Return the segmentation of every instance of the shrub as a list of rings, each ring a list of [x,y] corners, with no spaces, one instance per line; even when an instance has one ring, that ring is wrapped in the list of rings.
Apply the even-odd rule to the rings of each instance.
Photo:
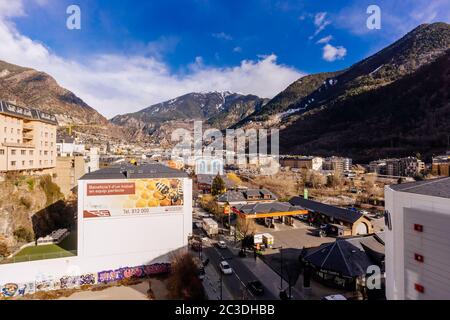
[[[52,204],[63,197],[63,195],[60,190],[59,186],[55,184],[52,180],[51,176],[47,175],[41,177],[40,184],[41,188],[42,188],[46,195],[47,202],[46,204],[47,206]]]
[[[29,199],[25,197],[21,197],[20,200],[20,204],[24,206],[25,208],[30,209],[32,204],[30,199]]]
[[[6,242],[2,241],[0,243],[0,256],[3,257],[7,257],[10,253],[8,245],[7,246]]]
[[[29,190],[29,191],[33,191],[35,186],[35,179],[31,178],[26,181],[26,182],[28,186]]]
[[[33,241],[33,237],[34,238],[32,231],[28,229],[22,226],[21,226],[14,231],[13,234],[18,241],[23,241],[28,243],[29,242]]]

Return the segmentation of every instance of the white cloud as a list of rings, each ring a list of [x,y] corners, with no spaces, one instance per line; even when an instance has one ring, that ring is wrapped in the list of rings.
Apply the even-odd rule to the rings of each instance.
[[[25,13],[22,1],[1,0],[0,1],[0,16],[1,18],[8,17],[14,17],[21,16],[25,15]]]
[[[367,28],[366,21],[369,16],[365,11],[370,4],[374,4],[372,0],[362,0],[356,2],[349,6],[345,7],[337,14],[333,16],[334,26],[340,28],[346,29],[357,35],[363,35],[376,34],[392,41],[405,34],[422,23],[443,22],[450,22],[450,2],[447,0],[405,0],[401,1],[383,0],[376,1],[381,10],[381,30],[372,30]]]
[[[315,43],[319,44],[325,44],[330,42],[330,41],[334,38],[330,35],[327,36],[320,39]]]
[[[331,24],[331,21],[327,19],[327,12],[318,12],[314,17],[314,24],[316,28],[316,29],[313,35],[309,37],[312,39],[322,31],[330,24]]]
[[[346,48],[342,46],[335,47],[329,44],[326,44],[323,48],[323,59],[329,62],[332,62],[336,60],[339,60],[346,56],[347,52]]]
[[[32,68],[46,72],[52,76],[64,87],[70,90],[104,115],[110,117],[119,114],[137,111],[141,108],[191,92],[202,91],[226,90],[248,94],[255,94],[262,97],[272,97],[303,75],[292,67],[278,64],[276,55],[262,56],[255,60],[244,60],[238,66],[223,68],[212,67],[204,65],[202,57],[196,57],[185,73],[172,73],[164,61],[157,56],[122,55],[104,54],[92,56],[87,55],[80,61],[66,59],[58,55],[44,45],[21,34],[11,22],[0,17],[0,59],[15,64]],[[17,9],[16,14],[21,12]]]
[[[211,35],[215,38],[223,40],[227,40],[228,41],[233,40],[233,37],[230,35],[223,32],[219,32],[221,33],[214,33]]]
[[[233,48],[233,52],[238,53],[242,52],[242,48],[238,46]]]

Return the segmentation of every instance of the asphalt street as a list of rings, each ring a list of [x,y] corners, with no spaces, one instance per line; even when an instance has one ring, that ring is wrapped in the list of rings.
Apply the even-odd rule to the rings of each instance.
[[[263,296],[254,296],[250,291],[246,289],[248,282],[258,280],[248,268],[241,262],[239,257],[235,255],[228,249],[219,249],[213,244],[210,245],[212,246],[204,247],[203,254],[210,259],[209,263],[213,264],[217,271],[221,273],[219,266],[220,261],[225,260],[227,261],[233,270],[233,275],[223,275],[222,277],[223,285],[227,287],[234,299],[267,300],[271,300],[278,299],[278,297],[274,296],[270,291],[265,288]]]

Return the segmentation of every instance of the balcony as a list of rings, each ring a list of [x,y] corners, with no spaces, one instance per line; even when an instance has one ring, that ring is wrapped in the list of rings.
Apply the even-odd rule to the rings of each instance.
[[[30,123],[24,123],[23,126],[23,131],[26,132],[32,131],[34,128],[34,126]]]
[[[23,140],[25,141],[29,141],[34,139],[34,135],[30,133],[24,133],[23,136]]]

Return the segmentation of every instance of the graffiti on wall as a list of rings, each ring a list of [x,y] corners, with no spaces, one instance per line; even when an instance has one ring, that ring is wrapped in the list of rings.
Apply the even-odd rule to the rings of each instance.
[[[98,273],[98,283],[104,283],[104,284],[131,278],[140,278],[148,276],[156,275],[161,274],[165,274],[170,272],[170,263],[157,263],[157,264],[137,266],[135,267],[126,267],[114,270],[102,271]]]
[[[98,272],[98,274],[90,273],[80,275],[66,276],[56,279],[50,275],[45,275],[41,274],[36,277],[36,281],[22,284],[8,283],[0,286],[0,298],[5,298],[20,297],[40,291],[46,291],[62,289],[71,289],[78,288],[84,285],[94,285],[98,283],[105,284],[125,279],[136,278],[142,278],[147,276],[151,276],[170,273],[170,263],[157,263],[150,265],[145,265],[133,267],[126,267],[114,270],[104,271]]]

